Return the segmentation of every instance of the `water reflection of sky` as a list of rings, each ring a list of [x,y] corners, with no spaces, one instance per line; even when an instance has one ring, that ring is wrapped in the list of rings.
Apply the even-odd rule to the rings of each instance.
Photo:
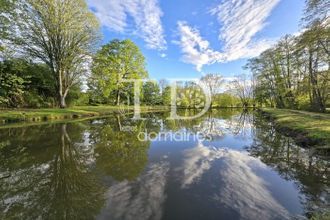
[[[212,141],[199,142],[192,140],[180,142],[164,140],[152,142],[149,152],[149,164],[145,171],[133,182],[120,182],[110,187],[107,193],[108,202],[98,218],[105,219],[170,219],[179,216],[185,219],[200,219],[200,209],[193,209],[192,207],[203,207],[204,211],[209,211],[209,217],[241,219],[288,219],[301,213],[302,209],[299,198],[299,193],[292,182],[284,180],[257,158],[251,156],[243,149],[252,143],[254,137],[251,124],[246,121],[242,124],[236,121],[222,120],[204,120],[200,125],[194,127],[195,131],[210,132],[213,137]],[[180,132],[190,132],[190,129],[179,129]],[[176,214],[174,206],[180,207]],[[164,211],[168,211],[164,216]],[[216,209],[220,210],[214,213]]]
[[[326,186],[321,182],[327,179],[322,172],[327,163],[309,155],[307,150],[301,149],[288,139],[274,132],[272,128],[264,127],[254,121],[252,114],[233,114],[225,117],[219,116],[210,116],[194,121],[167,121],[161,116],[155,116],[150,120],[136,122],[126,118],[115,117],[93,120],[88,122],[56,125],[52,127],[37,127],[30,129],[22,129],[21,136],[32,137],[27,141],[11,136],[2,143],[0,158],[3,165],[0,170],[0,176],[6,176],[10,170],[9,178],[0,179],[5,192],[0,192],[2,199],[0,206],[4,217],[23,216],[40,206],[34,217],[65,215],[78,218],[85,215],[86,218],[109,219],[255,219],[287,219],[293,216],[303,215],[308,205],[307,200],[312,198],[313,206],[323,196],[327,201]],[[147,142],[138,142],[136,136],[140,128],[141,131],[194,133],[199,132],[207,133],[213,137],[211,141],[198,141],[191,139],[184,141],[163,140]],[[310,175],[316,173],[312,180],[316,183],[310,183]],[[21,207],[21,213],[16,211],[15,207]]]
[[[167,180],[167,174],[169,170],[169,163],[164,161],[158,163],[150,164],[144,173],[138,177],[135,181],[130,182],[128,181],[124,181],[116,183],[109,188],[106,194],[107,200],[105,206],[98,217],[98,219],[116,219],[137,220],[152,219],[156,220],[161,219],[162,215],[163,206],[166,199],[165,188]]]

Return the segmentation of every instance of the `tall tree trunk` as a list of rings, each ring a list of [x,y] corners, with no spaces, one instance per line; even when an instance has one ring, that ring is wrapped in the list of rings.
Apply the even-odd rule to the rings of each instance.
[[[58,92],[59,104],[60,108],[66,108],[65,98],[63,92],[63,86],[62,75],[62,71],[60,68],[57,73],[58,79]]]
[[[119,106],[120,104],[120,92],[118,88],[116,96],[116,105]]]
[[[60,108],[66,108],[66,99],[65,101],[66,97],[62,95],[61,97],[60,95]]]
[[[312,100],[312,106],[311,106],[314,111],[320,112],[324,112],[326,111],[326,107],[324,102],[323,101],[321,93],[319,87],[319,83],[317,74],[317,69],[314,67],[313,62],[313,56],[311,52],[310,51],[309,62],[309,77],[311,86]],[[315,61],[316,63],[318,62],[316,61]]]

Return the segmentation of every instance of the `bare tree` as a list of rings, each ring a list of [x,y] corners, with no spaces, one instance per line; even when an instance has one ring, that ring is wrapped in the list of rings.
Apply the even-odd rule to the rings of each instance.
[[[236,77],[234,77],[236,78],[232,81],[230,86],[232,91],[235,95],[239,97],[243,107],[246,108],[249,106],[250,102],[253,97],[253,81],[250,79],[245,75],[241,75]]]
[[[210,92],[211,98],[211,101],[213,98],[218,92],[219,92],[220,88],[224,81],[223,77],[219,74],[207,74],[201,78],[201,80],[208,88]],[[211,108],[213,104],[213,102],[212,101],[211,102]]]

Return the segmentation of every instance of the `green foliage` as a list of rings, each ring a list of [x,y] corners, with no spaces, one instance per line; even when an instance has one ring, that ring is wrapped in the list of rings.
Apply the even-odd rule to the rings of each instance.
[[[10,74],[1,72],[3,73],[0,73],[0,85],[1,89],[0,94],[0,104],[3,104],[9,107],[18,107],[23,101],[24,85],[24,79],[15,75]]]
[[[0,105],[7,107],[50,107],[54,106],[54,99],[50,98],[55,96],[55,88],[54,81],[51,77],[49,68],[43,64],[32,63],[22,59],[13,59],[0,62],[0,82],[1,86],[0,95]]]
[[[19,13],[16,20],[14,21],[19,35],[15,37],[15,42],[22,50],[25,54],[42,61],[48,65],[51,74],[56,84],[56,97],[61,107],[66,107],[66,98],[71,88],[80,82],[80,78],[86,71],[86,64],[90,59],[91,52],[93,52],[98,41],[99,26],[96,17],[89,9],[85,0],[26,0],[16,5]]]
[[[324,38],[320,34],[316,38],[317,29],[309,29],[298,37],[287,36],[283,38],[272,48],[262,53],[259,57],[251,59],[246,66],[254,75],[256,83],[254,89],[254,95],[258,103],[276,107],[281,108],[299,109],[312,110],[320,112],[325,112],[326,105],[326,101],[329,97],[330,87],[330,71],[328,63],[330,58],[326,48],[322,48],[322,41],[329,39],[330,35]],[[309,103],[307,106],[306,102],[308,97]]]
[[[205,94],[204,93],[200,87],[193,83],[187,83],[184,85],[178,85],[177,90],[177,106],[183,108],[196,108],[194,109],[202,108],[205,106],[206,102]]]
[[[125,40],[121,41],[116,39],[105,45],[98,51],[93,60],[92,71],[92,75],[89,81],[89,87],[93,97],[102,97],[102,102],[109,103],[109,98],[116,100],[116,104],[119,105],[121,96],[130,94],[133,90],[133,82],[129,85],[122,80],[130,80],[147,78],[148,74],[145,68],[145,59],[139,48],[130,40]]]
[[[317,213],[313,214],[313,217],[312,215],[311,220],[326,220],[330,219],[330,211],[326,211],[323,213]]]
[[[142,91],[143,91],[143,103],[149,105],[159,105],[162,103],[162,99],[161,97],[159,85],[155,82],[148,82],[144,83]]]
[[[232,95],[228,93],[223,93],[221,94],[217,94],[214,99],[214,105],[218,107],[237,107],[241,105],[241,103],[238,97]]]
[[[171,87],[169,86],[167,86],[163,89],[162,94],[162,104],[166,106],[170,106],[171,104]]]
[[[307,0],[306,3],[305,17],[303,19],[306,29],[300,36],[285,36],[272,48],[266,51],[256,58],[250,59],[246,67],[254,74],[256,82],[254,93],[257,102],[261,105],[265,105],[279,108],[302,109],[320,112],[325,112],[330,92],[330,68],[329,64],[330,54],[330,28],[327,15],[330,4],[328,0]]]
[[[28,84],[28,78],[24,74],[24,69],[26,71],[27,63],[21,60],[8,61],[6,60],[0,63],[0,105],[8,107],[20,107],[23,103],[23,96],[26,82]]]

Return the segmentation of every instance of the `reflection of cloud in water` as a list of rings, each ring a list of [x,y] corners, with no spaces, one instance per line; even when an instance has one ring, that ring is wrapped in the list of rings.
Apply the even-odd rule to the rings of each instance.
[[[104,209],[98,217],[98,219],[125,219],[129,220],[150,219],[161,219],[162,215],[162,206],[166,198],[165,194],[166,176],[169,170],[169,162],[161,162],[150,166],[145,173],[140,176],[137,180],[132,182],[124,181],[110,187],[106,195],[108,200]]]
[[[227,149],[219,149],[203,146],[202,144],[198,144],[197,146],[184,152],[183,174],[182,187],[187,188],[194,182],[198,182],[201,178],[204,172],[210,169],[212,161],[216,159],[221,159],[222,165],[218,173],[220,175],[219,190],[213,197],[223,207],[234,210],[240,215],[240,219],[287,219],[289,215],[285,208],[280,204],[273,197],[267,187],[267,183],[259,176],[254,172],[255,168],[260,169],[266,169],[266,166],[259,160],[250,156],[246,153]]]
[[[219,150],[214,148],[210,148],[205,146],[201,143],[200,143],[195,147],[184,151],[183,174],[183,178],[182,187],[185,188],[187,187],[195,181],[197,181],[202,175],[205,171],[210,169],[212,161],[221,157],[224,155],[224,150]]]
[[[252,123],[250,122],[250,118],[246,114],[242,114],[239,116],[232,117],[230,120],[219,119],[215,118],[210,118],[205,120],[198,126],[196,126],[199,132],[206,134],[214,138],[218,138],[223,137],[227,135],[234,135],[235,137],[244,138],[250,133],[251,133]]]

